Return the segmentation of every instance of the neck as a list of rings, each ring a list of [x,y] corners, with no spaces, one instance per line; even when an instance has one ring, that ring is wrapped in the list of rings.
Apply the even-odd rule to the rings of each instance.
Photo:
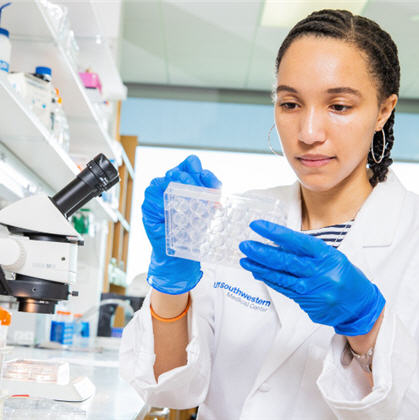
[[[306,188],[300,183],[302,203],[302,230],[317,229],[327,226],[344,223],[354,218],[373,189],[368,179],[368,175],[367,171],[362,171],[361,173],[352,175],[328,191],[313,191]]]

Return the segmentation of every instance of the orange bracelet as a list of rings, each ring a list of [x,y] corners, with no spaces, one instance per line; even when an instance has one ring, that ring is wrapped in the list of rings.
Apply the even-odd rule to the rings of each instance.
[[[150,304],[150,310],[152,317],[160,321],[168,323],[174,322],[184,317],[187,313],[190,307],[191,303],[190,294],[188,297],[188,302],[186,307],[182,313],[175,317],[171,318],[164,318],[157,315]]]

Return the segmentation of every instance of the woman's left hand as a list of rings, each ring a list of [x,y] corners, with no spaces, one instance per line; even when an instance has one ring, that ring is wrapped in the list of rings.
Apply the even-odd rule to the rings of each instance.
[[[348,336],[366,335],[371,330],[382,311],[385,304],[385,299],[375,284],[371,283],[361,271],[350,262],[344,254],[319,239],[303,233],[297,232],[283,226],[262,220],[251,222],[250,227],[258,234],[274,242],[276,246],[267,245],[256,241],[244,241],[240,243],[240,249],[247,257],[240,260],[241,267],[252,272],[255,279],[262,281],[275,290],[294,300],[308,315],[313,322],[334,327],[336,333]]]

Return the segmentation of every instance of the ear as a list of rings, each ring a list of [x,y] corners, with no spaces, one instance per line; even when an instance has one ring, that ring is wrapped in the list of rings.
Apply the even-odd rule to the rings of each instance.
[[[390,116],[398,101],[398,97],[396,94],[392,94],[381,103],[376,125],[376,131],[381,131]]]

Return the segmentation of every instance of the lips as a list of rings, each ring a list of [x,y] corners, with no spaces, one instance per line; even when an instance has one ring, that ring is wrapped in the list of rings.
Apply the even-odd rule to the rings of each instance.
[[[298,159],[309,160],[315,161],[317,160],[321,160],[332,159],[333,157],[334,156],[330,156],[318,154],[308,154],[300,156],[299,155]]]
[[[304,155],[296,158],[305,166],[310,167],[320,167],[328,164],[336,157],[332,157],[324,155],[316,155],[312,154],[314,155]]]

